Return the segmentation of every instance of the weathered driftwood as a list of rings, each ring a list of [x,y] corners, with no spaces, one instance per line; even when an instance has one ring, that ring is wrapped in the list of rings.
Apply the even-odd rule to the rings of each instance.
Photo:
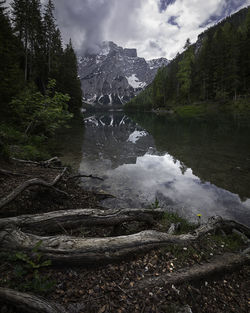
[[[22,173],[15,172],[3,169],[0,169],[0,174],[7,176],[13,176],[26,177],[30,177],[32,176]]]
[[[150,225],[154,224],[154,219],[161,218],[164,213],[163,209],[150,210],[146,209],[110,209],[106,210],[84,209],[78,210],[63,210],[40,214],[28,215],[24,215],[16,217],[4,218],[0,219],[0,229],[13,225],[20,227],[24,231],[39,234],[52,234],[62,230],[62,229],[75,229],[81,226],[85,227],[94,226],[114,226],[125,222],[136,221],[140,221],[148,223]]]
[[[56,177],[53,181],[53,182],[50,183],[38,178],[34,178],[26,181],[20,185],[4,198],[0,199],[0,208],[4,207],[5,206],[17,198],[23,191],[32,186],[36,186],[39,185],[45,187],[50,188],[57,192],[65,195],[68,196],[68,194],[66,192],[62,191],[55,187],[53,187],[57,184],[64,174],[66,172],[67,168],[64,168],[62,172],[58,175]]]
[[[0,286],[0,300],[4,301],[6,304],[10,304],[14,306],[18,309],[25,311],[23,312],[38,313],[66,313],[66,312],[63,307],[57,304],[50,302],[43,298],[32,295],[27,293],[22,293],[11,289],[5,288],[1,288]]]
[[[76,175],[68,177],[67,182],[71,180],[73,180],[79,178],[89,178],[96,179],[102,181],[104,181],[104,179],[100,177],[94,176],[92,174],[88,175],[81,174],[77,175]]]
[[[210,232],[213,232],[221,228],[225,230],[234,228],[239,230],[250,238],[250,229],[240,224],[230,221],[224,221],[219,218],[213,218],[206,224],[201,226],[192,233],[180,235],[171,235],[153,230],[145,231],[130,235],[124,236],[100,238],[81,238],[69,236],[51,236],[43,237],[25,233],[18,229],[6,228],[0,230],[0,248],[3,250],[23,250],[30,251],[38,242],[42,242],[40,249],[45,258],[49,259],[58,264],[94,264],[98,262],[111,262],[136,253],[147,251],[154,248],[165,246],[172,244],[187,244],[194,241]]]
[[[31,164],[45,167],[49,167],[54,164],[61,164],[61,160],[57,157],[54,157],[48,160],[38,162],[38,161],[25,160],[16,158],[13,158],[11,159],[17,162],[27,164]]]
[[[211,262],[200,265],[195,265],[189,268],[178,270],[180,271],[161,275],[157,277],[153,277],[147,278],[138,282],[134,285],[134,289],[140,289],[158,287],[169,285],[178,285],[184,283],[202,279],[208,277],[210,277],[215,274],[223,273],[228,272],[234,269],[250,263],[250,256],[245,254],[226,253],[226,254],[219,256],[214,257]]]

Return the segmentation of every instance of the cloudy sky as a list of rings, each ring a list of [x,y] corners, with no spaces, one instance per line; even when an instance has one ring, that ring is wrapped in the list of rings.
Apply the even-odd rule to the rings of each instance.
[[[190,38],[192,42],[196,41],[197,35],[207,28],[223,18],[246,6],[250,5],[250,0],[54,0],[56,8],[56,15],[58,24],[62,32],[63,39],[66,41],[71,37],[75,47],[81,55],[84,51],[96,49],[98,43],[104,40],[110,40],[124,47],[133,48],[137,48],[139,56],[149,59],[159,57],[166,57],[170,59],[174,57],[176,53],[181,51],[187,38]]]

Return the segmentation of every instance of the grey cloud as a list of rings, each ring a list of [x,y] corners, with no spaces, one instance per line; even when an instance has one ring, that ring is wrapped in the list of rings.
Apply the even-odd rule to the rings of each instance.
[[[165,11],[169,5],[173,4],[176,0],[159,0],[159,6],[160,12]]]
[[[138,55],[148,59],[167,55],[168,59],[181,50],[186,38],[190,37],[194,41],[200,31],[199,26],[200,22],[203,30],[208,24],[210,26],[223,17],[233,12],[244,4],[250,4],[250,0],[218,0],[217,3],[213,0],[207,0],[206,2],[194,0],[82,0],[54,0],[56,11],[56,16],[58,25],[61,31],[64,43],[67,43],[71,37],[74,45],[78,53],[83,54],[88,51],[96,51],[100,43],[104,40],[110,40],[124,47],[133,48],[138,48]],[[45,4],[48,0],[41,0]],[[208,7],[208,11],[203,9]],[[8,3],[13,0],[7,0]]]
[[[76,48],[80,54],[96,51],[103,40],[110,40],[112,35],[112,40],[125,42],[134,36],[138,36],[136,30],[137,28],[132,26],[136,23],[136,18],[134,15],[137,9],[141,8],[143,0],[128,0],[124,1],[118,0],[76,0],[72,1],[66,0],[55,0],[56,12],[57,20],[63,35],[64,40],[67,41],[71,37]]]
[[[149,41],[149,47],[153,49],[157,50],[161,52],[162,56],[166,56],[166,53],[165,52],[159,44],[158,42],[154,41],[150,40],[152,41]]]
[[[79,51],[83,53],[87,51],[91,52],[97,49],[98,45],[103,39],[105,35],[105,27],[108,19],[109,19],[112,12],[112,8],[114,4],[114,0],[105,1],[103,0],[76,0],[72,1],[64,0],[55,0],[56,12],[56,18],[62,32],[63,37],[66,42],[71,38],[72,38],[74,44]]]
[[[247,0],[224,0],[224,3],[220,10],[215,14],[211,16],[204,22],[200,25],[200,28],[206,27],[208,25],[213,24],[218,22],[227,16],[231,14],[232,14],[239,9],[245,4],[247,4]]]
[[[168,22],[169,24],[177,26],[179,29],[180,27],[176,20],[179,16],[171,16],[168,20]]]

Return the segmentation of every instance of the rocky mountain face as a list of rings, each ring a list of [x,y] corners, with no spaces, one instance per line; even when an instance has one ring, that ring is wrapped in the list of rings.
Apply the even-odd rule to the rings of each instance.
[[[83,93],[83,101],[93,107],[120,107],[125,103],[135,96],[154,80],[157,70],[161,67],[166,65],[170,62],[165,58],[155,59],[147,61],[143,58],[137,56],[137,49],[128,49],[117,46],[114,42],[104,42],[100,45],[98,53],[92,54],[87,54],[83,57],[79,57],[78,64],[79,72]]]

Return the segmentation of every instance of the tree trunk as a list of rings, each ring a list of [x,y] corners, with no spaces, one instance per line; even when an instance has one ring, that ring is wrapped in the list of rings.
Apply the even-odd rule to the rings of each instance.
[[[165,211],[162,209],[148,210],[150,209],[125,209],[121,210],[115,209],[102,210],[88,209],[83,209],[79,210],[63,210],[40,214],[28,215],[0,219],[0,229],[13,225],[20,227],[22,230],[38,234],[52,234],[62,230],[62,229],[75,229],[81,226],[85,227],[96,226],[114,226],[125,222],[136,221],[140,221],[145,222],[151,225],[155,223],[154,218],[158,219],[162,217]]]

